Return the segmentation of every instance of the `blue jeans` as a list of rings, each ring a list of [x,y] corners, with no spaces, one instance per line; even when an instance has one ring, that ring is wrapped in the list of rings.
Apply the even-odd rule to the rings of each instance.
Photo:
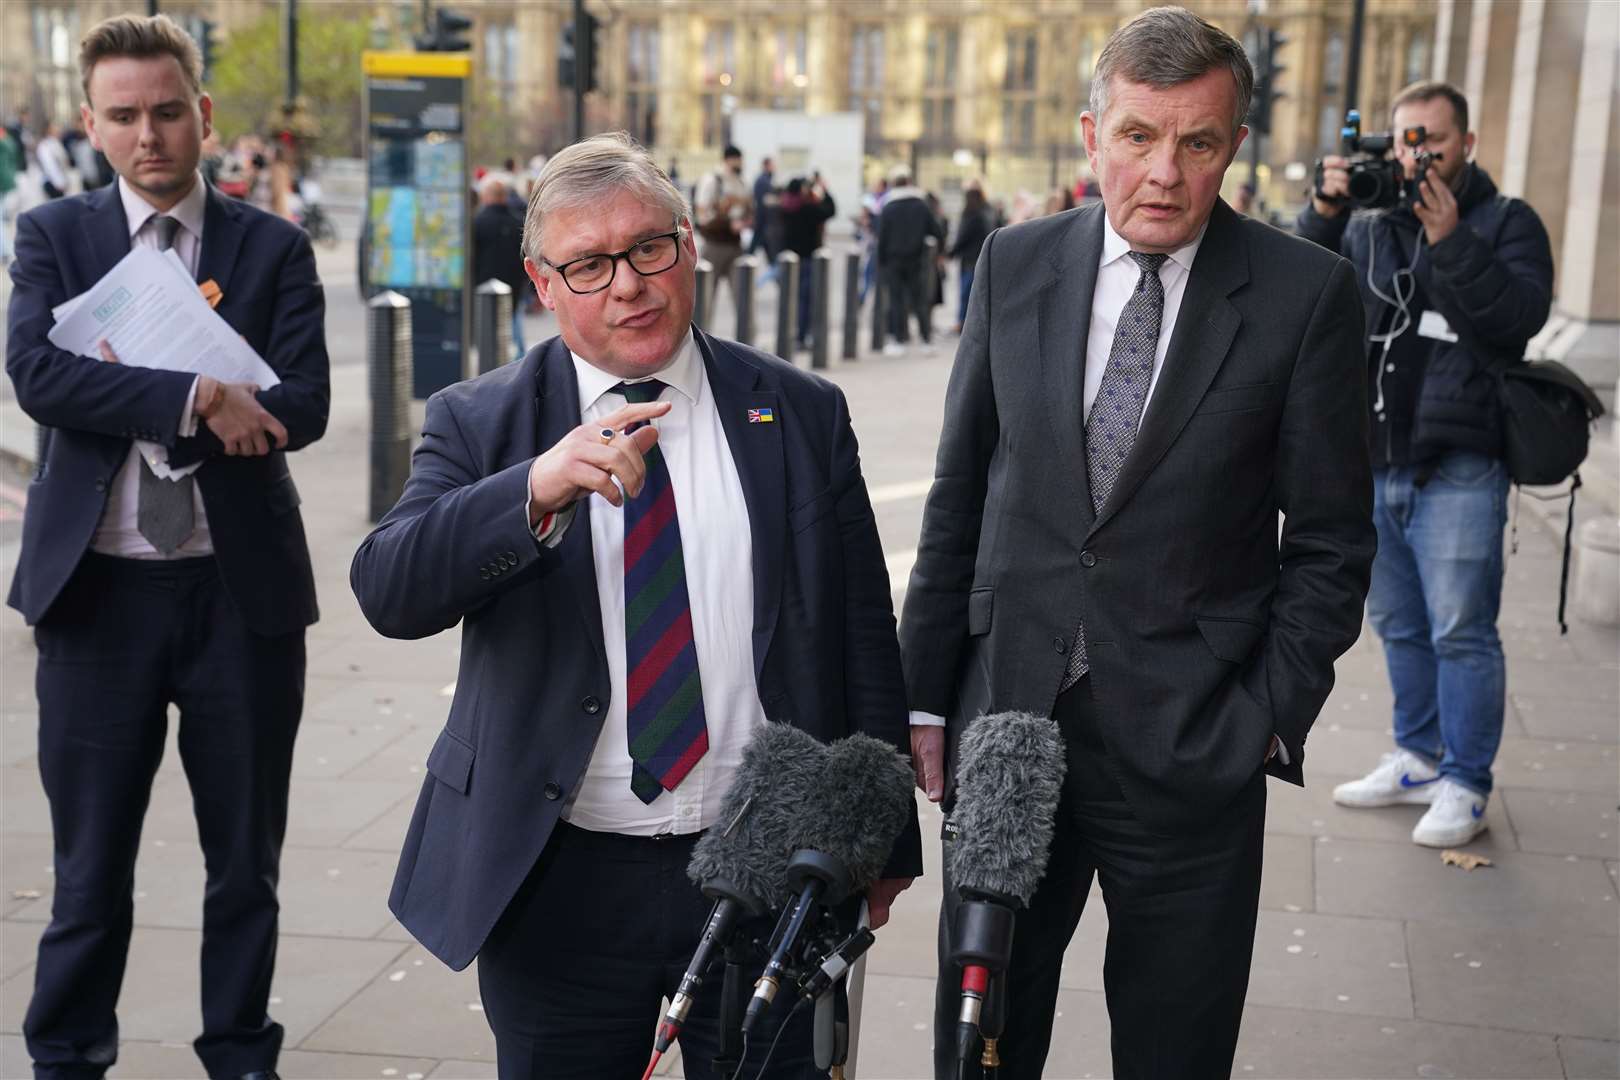
[[[960,264],[959,279],[959,303],[956,321],[958,326],[964,325],[975,271],[974,267],[965,263]]]
[[[1374,518],[1379,542],[1367,602],[1368,619],[1383,642],[1394,699],[1394,739],[1400,747],[1438,763],[1440,774],[1483,796],[1492,790],[1491,767],[1501,739],[1505,704],[1505,663],[1497,626],[1504,572],[1503,539],[1509,478],[1501,461],[1471,452],[1452,452],[1439,459],[1426,486],[1416,487],[1414,467],[1375,469]]]
[[[515,360],[521,360],[526,352],[523,328],[523,308],[526,297],[524,293],[514,292],[513,300],[511,336],[515,354]]]

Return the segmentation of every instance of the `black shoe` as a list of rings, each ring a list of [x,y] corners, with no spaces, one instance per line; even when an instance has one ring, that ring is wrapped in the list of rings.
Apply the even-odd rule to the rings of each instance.
[[[235,1080],[280,1080],[278,1073],[273,1070],[261,1070],[243,1074]]]

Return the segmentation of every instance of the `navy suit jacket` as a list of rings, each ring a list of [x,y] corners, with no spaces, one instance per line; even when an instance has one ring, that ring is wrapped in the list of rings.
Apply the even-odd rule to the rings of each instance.
[[[401,922],[432,952],[457,970],[469,964],[538,858],[590,759],[611,694],[585,501],[555,549],[536,544],[523,514],[531,460],[581,423],[575,368],[561,338],[551,338],[518,362],[439,392],[429,400],[423,435],[404,494],[355,555],[350,582],[372,626],[389,637],[420,638],[463,623],[459,676],[448,720],[427,761],[427,776],[407,836],[389,905]],[[888,577],[844,397],[835,386],[753,349],[698,333],[697,337],[745,497],[752,535],[755,606],[752,641],[758,691],[766,716],[829,740],[861,731],[907,749],[908,720]],[[895,847],[887,875],[916,876],[922,868],[915,817]],[[747,424],[747,409],[772,408],[776,422]]]
[[[204,461],[196,476],[224,586],[251,630],[266,635],[300,630],[317,619],[314,583],[297,494],[284,457],[324,434],[329,405],[328,360],[324,336],[324,299],[310,245],[302,229],[208,188],[198,278],[216,282],[223,295],[217,311],[279,373],[281,384],[258,395],[260,403],[287,427],[288,446],[259,457],[228,456],[205,423],[194,437],[179,438],[178,430],[193,375],[111,363],[58,350],[48,339],[52,308],[90,288],[131,249],[127,221],[116,184],[83,195],[49,202],[18,218],[6,366],[23,411],[51,430],[28,493],[21,553],[8,602],[33,625],[44,618],[91,543],[113,480],[137,437],[165,445],[175,466]]]

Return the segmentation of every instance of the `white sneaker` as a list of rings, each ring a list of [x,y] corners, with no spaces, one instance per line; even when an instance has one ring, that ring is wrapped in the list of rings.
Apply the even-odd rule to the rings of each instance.
[[[1488,828],[1485,814],[1488,797],[1480,795],[1445,777],[1436,784],[1432,803],[1412,832],[1413,843],[1430,847],[1454,847],[1464,845]]]
[[[1436,766],[1401,747],[1392,752],[1384,754],[1379,765],[1363,778],[1339,784],[1333,791],[1333,800],[1341,806],[1367,808],[1406,804],[1427,804],[1432,801],[1439,778]]]
[[[895,342],[889,342],[883,346],[882,355],[890,357],[897,357],[906,355],[907,349],[905,346]]]

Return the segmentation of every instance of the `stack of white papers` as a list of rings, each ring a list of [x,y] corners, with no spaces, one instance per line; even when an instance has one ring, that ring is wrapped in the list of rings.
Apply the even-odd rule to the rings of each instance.
[[[248,382],[264,389],[280,384],[276,373],[204,299],[197,285],[173,249],[164,251],[137,245],[92,288],[52,310],[56,322],[47,337],[58,348],[84,356],[101,359],[100,343],[106,341],[120,362],[132,366],[212,376],[223,382]]]

